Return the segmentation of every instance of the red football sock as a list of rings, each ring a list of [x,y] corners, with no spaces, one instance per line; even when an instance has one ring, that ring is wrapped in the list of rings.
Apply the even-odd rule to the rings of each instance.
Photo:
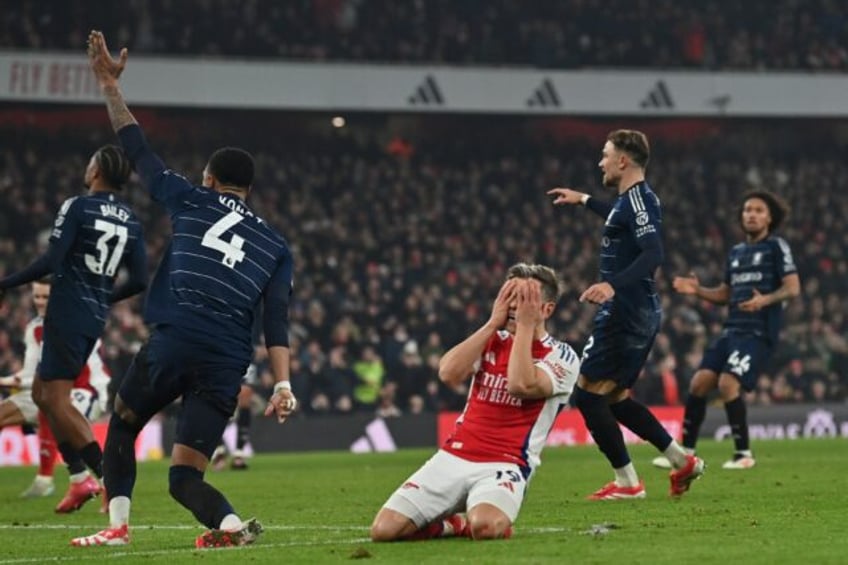
[[[405,538],[410,541],[431,539],[443,537],[469,537],[466,519],[458,513],[442,520],[438,520],[427,525]]]
[[[39,425],[37,434],[39,441],[39,467],[38,474],[42,476],[48,476],[52,477],[53,475],[58,453],[56,441],[53,435],[46,417],[39,411],[38,416]]]

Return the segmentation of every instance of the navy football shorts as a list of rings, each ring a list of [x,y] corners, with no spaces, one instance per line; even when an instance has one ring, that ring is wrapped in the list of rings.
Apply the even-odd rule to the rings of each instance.
[[[647,359],[659,328],[657,322],[655,332],[639,334],[612,327],[608,324],[601,327],[596,327],[583,350],[580,371],[589,382],[608,380],[614,381],[622,388],[630,389],[638,378]]]
[[[81,373],[97,341],[97,338],[85,336],[78,333],[61,331],[52,324],[45,322],[44,329],[41,361],[38,370],[39,377],[44,381],[61,380],[75,380]]]
[[[740,382],[744,390],[751,391],[755,389],[758,377],[769,358],[772,350],[767,340],[763,337],[749,334],[733,333],[725,333],[710,346],[705,352],[699,368],[710,370],[718,374],[727,373],[734,375]]]
[[[183,444],[202,453],[209,459],[217,446],[228,422],[235,409],[245,367],[236,365],[210,364],[201,351],[154,330],[149,341],[137,354],[122,383],[118,393],[123,401],[138,417],[139,424],[145,423],[157,413],[181,396],[182,407],[178,414],[175,443]]]

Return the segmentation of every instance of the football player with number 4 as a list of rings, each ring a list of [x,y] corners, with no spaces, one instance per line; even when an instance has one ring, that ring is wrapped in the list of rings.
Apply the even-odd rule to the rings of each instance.
[[[707,395],[717,388],[724,407],[735,445],[734,457],[723,464],[723,469],[734,470],[750,469],[756,463],[750,448],[746,408],[741,392],[754,390],[759,375],[777,343],[782,322],[783,303],[800,294],[801,284],[788,242],[774,234],[786,218],[790,208],[783,200],[769,191],[754,190],[744,196],[737,216],[747,239],[732,248],[726,262],[724,282],[715,287],[702,287],[696,275],[674,278],[673,285],[677,292],[697,297],[715,304],[729,304],[729,313],[720,336],[705,352],[700,367],[690,383],[683,424],[683,448],[693,454],[706,411]],[[664,456],[652,460],[656,467],[668,468],[669,462]]]
[[[130,502],[137,472],[133,443],[148,420],[178,397],[182,397],[169,473],[169,493],[209,529],[196,539],[196,547],[240,546],[253,542],[262,530],[256,519],[242,520],[221,492],[203,479],[205,471],[227,423],[235,409],[242,379],[253,355],[252,332],[255,313],[262,302],[265,343],[276,384],[265,414],[275,414],[281,422],[297,407],[289,382],[288,304],[292,286],[293,258],[287,240],[249,208],[245,201],[253,183],[254,161],[248,152],[235,148],[222,148],[212,154],[203,173],[202,186],[197,186],[165,165],[149,147],[139,125],[127,107],[118,83],[127,61],[126,48],[113,60],[101,32],[92,31],[88,39],[89,62],[104,96],[111,124],[150,195],[170,213],[173,234],[150,287],[145,308],[145,321],[153,327],[148,342],[138,352],[117,393],[104,451],[106,492],[109,498],[110,527],[95,534],[71,540],[74,546],[121,545],[129,543]]]

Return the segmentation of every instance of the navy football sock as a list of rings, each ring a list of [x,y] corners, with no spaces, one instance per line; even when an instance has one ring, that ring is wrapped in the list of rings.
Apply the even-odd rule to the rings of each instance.
[[[80,473],[86,469],[85,463],[82,459],[79,452],[73,448],[69,442],[61,442],[57,444],[57,448],[66,464],[70,474],[76,474]]]
[[[583,416],[586,425],[599,448],[607,458],[614,469],[619,469],[630,463],[630,458],[625,446],[623,436],[604,396],[588,392],[577,386],[574,396],[575,404]]]
[[[694,450],[699,436],[700,429],[706,414],[706,398],[696,396],[691,393],[687,399],[683,423],[683,446]]]
[[[79,453],[75,450],[71,450],[70,452],[62,454],[64,460],[69,473],[69,475],[76,475],[86,470],[86,466]]]
[[[610,405],[610,409],[615,419],[643,439],[649,442],[660,451],[664,452],[672,442],[672,438],[669,434],[647,407],[629,397]]]
[[[732,401],[725,403],[725,409],[732,433],[736,451],[746,451],[750,449],[749,436],[746,413],[746,406],[742,397],[740,396]]]
[[[210,529],[218,529],[225,516],[236,513],[221,492],[203,480],[203,473],[191,466],[175,465],[169,469],[169,489],[171,496],[186,508],[192,512],[196,519]]]
[[[249,441],[250,433],[250,428],[252,417],[251,411],[249,407],[245,408],[239,408],[237,418],[237,433],[236,450],[242,450]]]
[[[95,440],[86,445],[79,451],[79,455],[86,465],[98,479],[103,478],[102,460],[103,462],[103,453],[100,446]]]
[[[131,498],[136,478],[136,467],[135,442],[140,430],[127,422],[117,414],[113,414],[110,419],[104,455],[104,482],[109,499],[119,496]]]

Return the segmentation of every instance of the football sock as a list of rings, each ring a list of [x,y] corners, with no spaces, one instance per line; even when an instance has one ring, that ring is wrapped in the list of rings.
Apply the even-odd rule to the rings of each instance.
[[[135,442],[140,430],[135,426],[128,423],[114,412],[110,419],[103,459],[103,464],[105,472],[104,485],[110,498],[119,497],[131,498],[136,478],[136,465]]]
[[[58,453],[56,442],[51,431],[47,420],[43,413],[39,411],[38,416],[38,428],[37,433],[39,441],[39,464],[38,475],[46,477],[52,477]]]
[[[100,446],[95,440],[86,445],[79,451],[79,455],[86,465],[98,479],[103,478],[103,471],[102,467],[103,461],[103,453]]]
[[[616,420],[604,396],[585,391],[581,388],[577,387],[574,395],[575,403],[584,418],[585,423],[598,447],[604,454],[614,469],[620,469],[626,466],[631,461],[625,446],[623,436]]]
[[[223,518],[220,524],[218,529],[225,530],[236,530],[242,526],[242,520],[235,514],[229,514]]]
[[[673,468],[678,469],[684,467],[687,462],[686,456],[689,454],[685,448],[673,440],[663,452],[665,456],[671,463]]]
[[[683,443],[684,447],[694,450],[697,442],[701,426],[704,420],[706,412],[706,398],[696,396],[690,393],[687,399],[684,416],[683,425]]]
[[[252,414],[250,408],[239,408],[237,418],[237,432],[236,449],[239,451],[243,450],[245,446],[249,441],[250,427],[252,418]]]
[[[109,507],[110,527],[119,527],[125,524],[128,524],[129,520],[131,501],[129,497],[123,496],[112,496],[109,501]]]
[[[425,526],[413,533],[403,539],[412,541],[448,537],[470,537],[470,534],[466,517],[460,514],[455,514],[431,523]]]
[[[610,409],[615,419],[640,437],[650,443],[660,451],[665,451],[674,440],[651,412],[642,404],[628,397],[623,400],[610,405]]]
[[[746,406],[742,397],[740,396],[733,400],[725,403],[725,409],[728,421],[730,425],[736,451],[741,452],[746,451],[750,449],[749,440],[749,433],[746,416]]]
[[[634,487],[639,485],[639,479],[634,466],[633,467],[632,461],[623,467],[614,469],[615,475],[615,483],[620,486],[629,487]]]
[[[76,450],[67,442],[59,442],[57,448],[67,465],[72,482],[80,482],[88,477],[85,463],[80,453]]]
[[[169,474],[169,490],[172,497],[191,512],[198,521],[210,529],[218,529],[226,516],[236,513],[223,494],[203,480],[203,473],[193,467],[184,465],[175,465],[170,467]]]

